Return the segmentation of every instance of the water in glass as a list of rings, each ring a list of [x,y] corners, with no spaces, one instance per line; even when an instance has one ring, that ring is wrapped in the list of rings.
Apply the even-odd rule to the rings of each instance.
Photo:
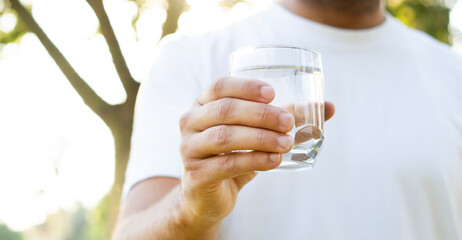
[[[294,147],[290,152],[283,155],[283,162],[276,170],[300,170],[312,168],[322,145],[324,138],[323,126],[324,120],[324,101],[323,76],[320,69],[306,66],[276,65],[278,66],[269,65],[267,66],[255,66],[236,69],[232,71],[232,75],[237,77],[257,79],[267,82],[275,89],[275,97],[271,104],[285,109],[294,115],[295,121],[295,126],[288,134],[294,138]]]

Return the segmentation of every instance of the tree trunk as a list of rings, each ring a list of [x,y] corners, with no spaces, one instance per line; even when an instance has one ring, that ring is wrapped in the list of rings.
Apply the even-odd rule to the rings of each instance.
[[[166,20],[163,25],[162,34],[162,38],[169,34],[173,33],[177,30],[178,26],[178,20],[180,16],[186,8],[186,1],[184,0],[168,0],[167,16]]]
[[[108,200],[109,208],[107,223],[108,235],[112,232],[115,226],[119,212],[120,199],[125,178],[125,173],[128,163],[131,145],[131,141],[134,110],[134,100],[128,99],[124,104],[115,106],[117,110],[109,122],[106,122],[110,128],[114,138],[115,154],[115,175],[114,183],[110,191]]]

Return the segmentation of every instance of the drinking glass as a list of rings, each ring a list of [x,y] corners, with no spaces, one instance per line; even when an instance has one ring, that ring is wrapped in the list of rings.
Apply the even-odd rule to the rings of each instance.
[[[230,59],[230,75],[236,77],[258,79],[266,82],[272,86],[275,90],[275,98],[270,104],[284,109],[293,114],[295,121],[295,125],[289,133],[294,139],[294,145],[292,149],[289,153],[283,154],[283,160],[280,166],[273,170],[288,171],[295,171],[313,168],[324,139],[324,94],[323,79],[321,57],[318,52],[302,48],[289,46],[263,45],[259,46],[247,47],[238,50],[232,53]]]

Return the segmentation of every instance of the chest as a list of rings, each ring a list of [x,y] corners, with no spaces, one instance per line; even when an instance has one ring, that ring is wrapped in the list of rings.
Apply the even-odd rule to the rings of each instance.
[[[333,101],[336,105],[336,116],[326,124],[326,129],[332,141],[329,149],[340,148],[343,152],[343,159],[348,158],[347,164],[368,165],[380,173],[388,169],[410,175],[424,175],[440,171],[443,178],[447,171],[457,169],[462,172],[462,123],[459,118],[454,118],[453,111],[447,107],[443,97],[439,97],[433,91],[441,87],[432,85],[438,77],[436,72],[416,66],[410,57],[393,58],[384,51],[381,57],[372,58],[359,55],[355,57],[341,57],[325,61],[325,65],[332,66],[325,73],[325,83],[326,99]],[[346,61],[350,58],[356,64],[339,64]]]

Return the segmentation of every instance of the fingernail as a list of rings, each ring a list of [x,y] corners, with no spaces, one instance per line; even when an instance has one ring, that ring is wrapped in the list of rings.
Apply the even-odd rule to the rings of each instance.
[[[283,136],[281,136],[277,138],[277,140],[278,144],[281,149],[289,149],[291,147],[292,143],[292,137],[287,135]]]
[[[280,159],[280,154],[276,153],[271,153],[269,157],[271,163],[279,163]]]
[[[263,98],[267,100],[271,100],[274,96],[274,92],[272,87],[268,86],[264,86],[260,88],[260,93]]]
[[[292,114],[288,113],[282,113],[284,114],[280,114],[279,119],[281,127],[282,125],[283,130],[288,130],[294,123],[294,119]]]

